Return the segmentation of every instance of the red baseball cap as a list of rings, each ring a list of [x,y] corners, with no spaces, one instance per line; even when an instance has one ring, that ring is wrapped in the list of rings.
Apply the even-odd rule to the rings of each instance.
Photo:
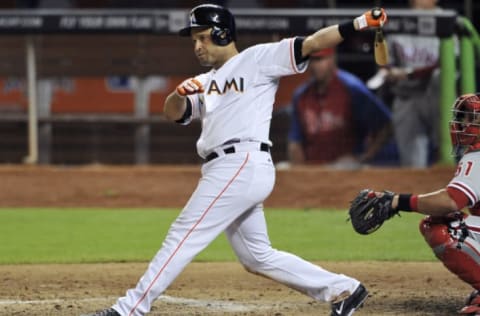
[[[319,58],[331,56],[335,54],[335,49],[333,48],[326,48],[319,51],[313,52],[315,53],[310,54],[310,57],[317,58]]]

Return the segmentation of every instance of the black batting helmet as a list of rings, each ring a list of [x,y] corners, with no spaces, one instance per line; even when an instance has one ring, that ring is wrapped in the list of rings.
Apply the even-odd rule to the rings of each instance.
[[[231,42],[236,40],[236,30],[234,17],[229,10],[221,6],[212,4],[202,4],[192,9],[190,13],[190,18],[189,25],[179,31],[179,36],[190,36],[192,28],[208,27],[212,28],[211,34],[212,42],[220,46],[226,46]]]

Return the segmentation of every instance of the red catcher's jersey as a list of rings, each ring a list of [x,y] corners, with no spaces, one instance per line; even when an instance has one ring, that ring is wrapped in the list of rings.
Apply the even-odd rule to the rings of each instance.
[[[347,88],[340,80],[338,76],[334,76],[324,94],[318,94],[312,84],[300,97],[298,101],[298,115],[301,122],[302,130],[304,137],[305,159],[310,162],[323,163],[331,162],[342,156],[353,154],[355,143],[355,131],[352,114],[350,94]]]

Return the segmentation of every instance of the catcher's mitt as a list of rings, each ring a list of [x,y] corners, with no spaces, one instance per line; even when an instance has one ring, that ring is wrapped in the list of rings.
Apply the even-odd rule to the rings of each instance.
[[[368,189],[363,189],[359,193],[351,203],[349,214],[354,230],[360,234],[364,234],[364,235],[372,233],[378,229],[382,225],[384,221],[390,218],[399,212],[391,207],[395,193],[388,191],[384,191],[378,195],[372,190]]]

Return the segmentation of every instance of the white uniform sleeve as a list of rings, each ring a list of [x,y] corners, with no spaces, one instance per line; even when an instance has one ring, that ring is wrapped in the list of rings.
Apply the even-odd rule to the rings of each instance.
[[[262,73],[269,77],[278,77],[300,73],[304,72],[309,62],[306,61],[298,65],[296,64],[295,57],[294,46],[295,38],[287,38],[278,42],[262,44],[254,46],[254,57],[259,68]]]
[[[480,199],[480,161],[472,160],[468,159],[470,155],[465,155],[459,163],[455,177],[452,179],[448,185],[448,187],[456,189],[464,193],[468,198],[470,202],[469,205],[471,207],[475,205]]]

